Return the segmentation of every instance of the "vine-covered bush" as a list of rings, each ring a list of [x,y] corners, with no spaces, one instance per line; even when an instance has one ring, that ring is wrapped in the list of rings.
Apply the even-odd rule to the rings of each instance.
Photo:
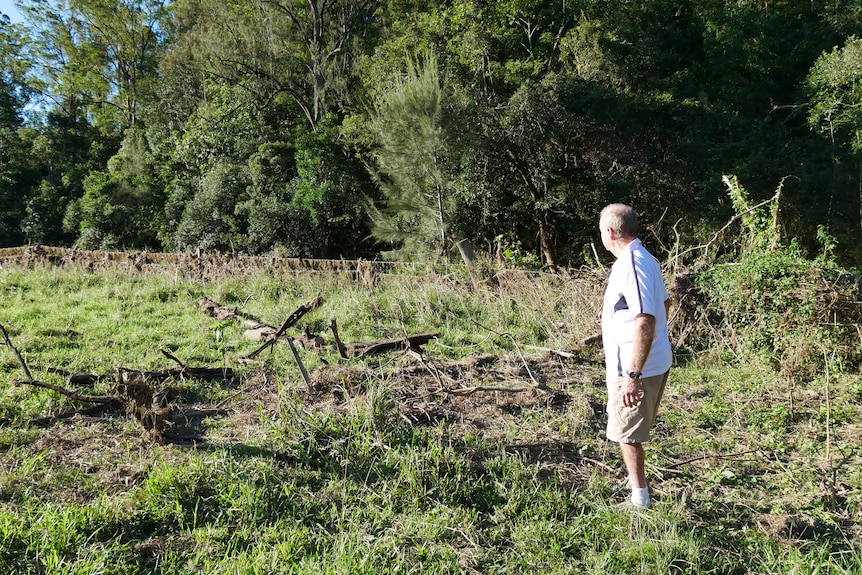
[[[734,178],[728,176],[725,180],[736,211],[732,224],[739,224],[739,232],[733,240],[725,240],[721,256],[702,257],[688,277],[689,287],[681,301],[680,314],[688,325],[697,322],[686,342],[689,346],[703,350],[713,350],[730,359],[744,361],[756,358],[766,359],[787,376],[803,381],[812,379],[827,363],[840,365],[844,369],[859,369],[862,311],[859,277],[837,266],[830,257],[834,243],[824,231],[820,234],[823,251],[814,258],[808,257],[795,241],[783,242],[780,235],[779,190],[771,200],[753,206],[747,194]]]

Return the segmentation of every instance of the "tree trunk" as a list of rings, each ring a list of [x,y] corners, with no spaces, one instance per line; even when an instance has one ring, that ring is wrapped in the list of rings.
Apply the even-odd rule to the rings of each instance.
[[[309,5],[311,12],[311,37],[309,41],[309,47],[311,59],[311,70],[313,86],[313,120],[315,125],[321,121],[325,113],[325,85],[326,81],[323,68],[323,17],[318,0],[309,0]]]
[[[551,241],[550,235],[544,220],[544,214],[540,214],[538,221],[539,236],[542,252],[544,256],[547,267],[554,269],[558,268],[555,251]]]

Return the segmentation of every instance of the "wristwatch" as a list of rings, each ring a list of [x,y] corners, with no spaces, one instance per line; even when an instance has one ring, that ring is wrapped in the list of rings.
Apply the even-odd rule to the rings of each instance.
[[[629,371],[627,375],[628,375],[629,378],[634,379],[640,379],[642,375],[642,372],[633,371]]]

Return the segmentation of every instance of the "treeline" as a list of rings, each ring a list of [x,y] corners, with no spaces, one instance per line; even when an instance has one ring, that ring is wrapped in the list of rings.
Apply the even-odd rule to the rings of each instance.
[[[733,173],[758,202],[780,191],[781,234],[813,253],[825,242],[844,265],[862,264],[859,241],[862,203],[862,0],[820,2],[685,0],[608,1],[516,0],[20,0],[23,23],[0,22],[0,246],[42,244],[94,249],[207,250],[313,258],[442,257],[465,238],[478,250],[502,255],[524,265],[578,265],[595,257],[596,213],[609,201],[628,201],[642,213],[647,234],[662,247],[707,239],[736,213],[721,176]]]

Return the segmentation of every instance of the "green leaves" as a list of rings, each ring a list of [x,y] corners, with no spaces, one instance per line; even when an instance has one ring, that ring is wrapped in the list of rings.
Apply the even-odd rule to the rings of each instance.
[[[448,113],[445,93],[439,77],[436,57],[430,53],[420,62],[409,61],[406,79],[396,80],[391,90],[380,95],[375,102],[369,124],[375,136],[377,145],[373,151],[375,163],[371,170],[385,198],[385,206],[370,206],[370,214],[374,224],[372,232],[379,240],[396,244],[401,255],[444,254],[448,248],[447,231],[449,192],[457,165],[458,152],[452,132],[452,116]]]
[[[862,40],[852,36],[842,48],[836,48],[817,59],[808,76],[806,84],[811,102],[808,118],[810,125],[819,132],[834,139],[836,132],[843,135],[842,140],[856,153],[862,152],[862,86]]]

